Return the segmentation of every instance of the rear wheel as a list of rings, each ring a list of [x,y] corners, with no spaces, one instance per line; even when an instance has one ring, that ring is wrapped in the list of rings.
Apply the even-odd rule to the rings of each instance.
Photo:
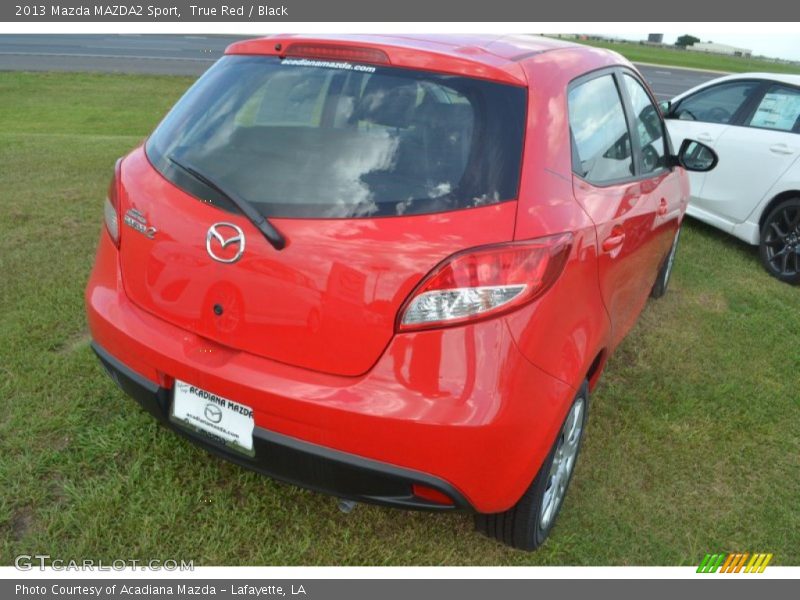
[[[670,279],[677,251],[681,229],[679,228],[676,234],[671,248],[660,269],[656,280],[651,291],[651,298],[660,298],[665,295]]]
[[[762,264],[769,273],[782,281],[792,284],[800,284],[800,198],[793,198],[780,203],[768,214],[761,231],[759,252]]]
[[[514,507],[502,513],[475,515],[475,525],[477,530],[510,546],[524,550],[534,550],[544,542],[552,529],[561,507],[573,473],[585,427],[588,404],[588,382],[584,382],[574,401],[549,454],[532,484]]]

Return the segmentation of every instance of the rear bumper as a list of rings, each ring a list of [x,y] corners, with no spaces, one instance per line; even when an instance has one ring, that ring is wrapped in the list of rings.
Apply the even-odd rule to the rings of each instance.
[[[210,452],[234,463],[282,481],[346,499],[413,509],[437,510],[470,509],[469,503],[458,491],[446,482],[426,474],[340,452],[257,427],[254,432],[255,458],[249,458],[189,432],[168,418],[172,392],[149,381],[130,369],[97,344],[92,342],[92,348],[108,374],[121,389],[164,425]],[[439,491],[453,501],[452,506],[429,502],[412,495],[413,484],[420,484]]]
[[[119,385],[164,424],[203,447],[231,461],[282,480],[346,498],[412,508],[458,508],[497,513],[513,506],[530,484],[549,451],[576,390],[532,365],[519,351],[504,319],[487,320],[468,326],[396,335],[370,372],[358,377],[335,376],[282,364],[221,345],[174,326],[135,306],[125,294],[118,266],[118,252],[104,231],[86,293],[87,318],[97,354]],[[175,426],[168,417],[175,378],[252,407],[256,426],[254,459],[242,456]],[[443,493],[454,502],[451,507],[415,497],[410,488],[415,482]]]

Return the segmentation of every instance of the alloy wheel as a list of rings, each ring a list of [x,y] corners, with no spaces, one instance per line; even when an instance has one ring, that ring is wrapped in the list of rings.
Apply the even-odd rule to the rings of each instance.
[[[766,260],[775,273],[785,276],[794,276],[800,273],[800,206],[787,206],[779,213],[775,215],[767,225],[766,234],[763,241],[766,253]]]
[[[580,398],[575,401],[565,422],[559,437],[553,461],[548,474],[540,512],[540,527],[546,530],[551,525],[563,499],[575,464],[583,426],[585,403],[584,398]]]
[[[667,261],[667,265],[664,280],[665,283],[669,281],[671,274],[677,251],[678,244],[678,240],[680,233],[680,229],[676,234]]]

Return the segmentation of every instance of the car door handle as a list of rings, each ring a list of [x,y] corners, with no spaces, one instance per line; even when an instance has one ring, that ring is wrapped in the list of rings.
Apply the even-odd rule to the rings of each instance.
[[[696,140],[702,142],[706,143],[710,143],[714,141],[714,138],[708,133],[701,133],[697,136]]]
[[[660,201],[659,206],[657,210],[657,215],[662,216],[667,214],[668,210],[668,204],[666,200],[662,198]]]
[[[790,155],[795,153],[795,149],[790,147],[784,143],[775,144],[770,147],[770,151],[776,154],[786,155]]]
[[[625,232],[613,230],[611,236],[605,239],[602,244],[602,248],[604,252],[609,252],[622,245],[625,239]]]

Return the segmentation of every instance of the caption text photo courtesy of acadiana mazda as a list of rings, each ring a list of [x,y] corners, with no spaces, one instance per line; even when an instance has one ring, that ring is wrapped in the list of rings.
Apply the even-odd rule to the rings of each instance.
[[[461,36],[277,36],[237,42],[184,95],[144,144],[118,160],[105,203],[105,223],[85,297],[93,348],[115,382],[166,426],[216,455],[275,478],[346,499],[405,508],[473,511],[478,530],[516,548],[533,549],[543,543],[554,525],[576,463],[593,390],[609,357],[634,324],[649,298],[662,296],[667,288],[689,197],[688,170],[707,173],[718,164],[714,150],[690,138],[673,148],[659,106],[634,66],[615,53],[545,38]]]

